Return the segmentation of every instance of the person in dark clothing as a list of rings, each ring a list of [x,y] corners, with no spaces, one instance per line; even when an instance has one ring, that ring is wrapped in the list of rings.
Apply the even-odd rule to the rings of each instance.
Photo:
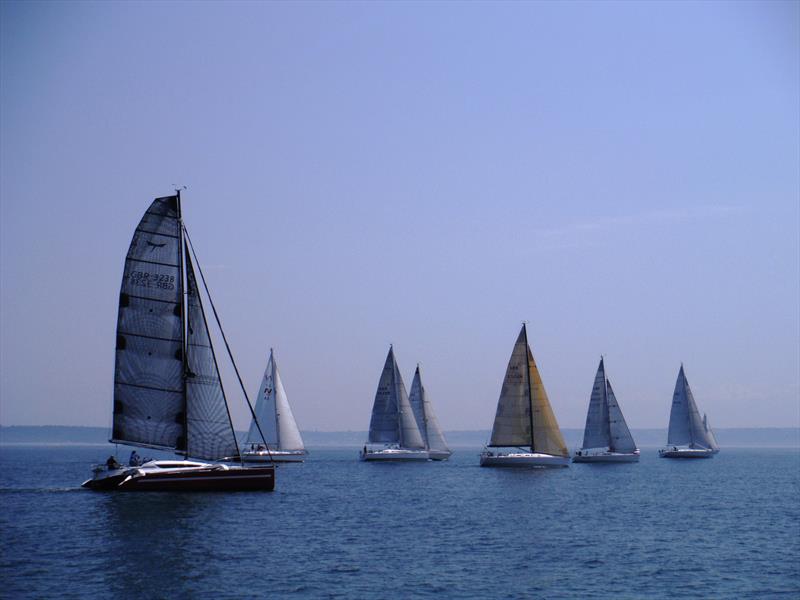
[[[106,464],[107,468],[110,470],[117,469],[121,467],[121,466],[117,461],[113,455],[107,459]]]

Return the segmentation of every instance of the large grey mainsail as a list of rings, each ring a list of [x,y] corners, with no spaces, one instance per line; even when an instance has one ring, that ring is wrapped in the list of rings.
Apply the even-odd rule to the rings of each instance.
[[[531,403],[528,356],[527,338],[524,325],[513,348],[499,397],[489,447],[532,446],[532,436]]]
[[[625,420],[614,394],[610,381],[606,377],[606,394],[608,406],[608,410],[610,441],[609,448],[612,452],[623,453],[632,453],[638,449]]]
[[[185,259],[187,278],[187,367],[186,376],[187,410],[187,454],[192,457],[211,460],[237,456],[238,450],[222,386],[193,267],[187,250]]]
[[[395,443],[405,448],[420,449],[426,447],[416,423],[414,414],[409,402],[405,386],[395,359],[392,346],[389,350],[376,392],[373,406],[368,439],[370,443]]]
[[[115,366],[112,441],[186,452],[185,394],[183,348],[181,254],[181,235],[177,195],[155,199],[136,228],[126,258],[119,301]]]
[[[671,409],[668,436],[668,446],[688,446],[692,448],[700,448],[713,449],[714,445],[704,426],[703,420],[700,415],[684,372],[683,364],[681,366],[675,387]]]
[[[422,435],[426,449],[446,452],[450,451],[445,440],[437,418],[434,412],[421,379],[421,374],[419,364],[416,369],[409,396],[409,402],[412,406],[418,427]]]
[[[591,394],[587,415],[582,448],[586,449],[593,448],[605,448],[611,446],[611,438],[606,379],[603,359],[601,358],[597,371]]]

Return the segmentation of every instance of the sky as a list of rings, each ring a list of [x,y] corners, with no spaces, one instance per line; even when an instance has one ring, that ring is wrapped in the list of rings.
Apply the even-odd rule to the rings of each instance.
[[[388,347],[392,343],[408,388],[420,362],[427,391],[444,430],[490,429],[509,356],[523,320],[559,425],[582,428],[600,355],[630,427],[666,427],[675,380],[682,362],[699,406],[714,427],[800,426],[800,3],[796,2],[371,2],[5,2],[0,3],[0,425],[110,425],[117,304],[123,261],[135,226],[152,199],[183,185],[184,218],[250,396],[255,394],[272,346],[301,430],[365,430]],[[230,394],[235,427],[246,429],[249,414],[240,395]],[[222,376],[235,389],[229,366]]]

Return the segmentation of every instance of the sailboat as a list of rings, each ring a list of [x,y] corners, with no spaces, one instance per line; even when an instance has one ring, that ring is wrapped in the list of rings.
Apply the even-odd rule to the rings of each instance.
[[[601,357],[590,398],[582,447],[573,456],[573,462],[635,462],[639,460],[640,452],[633,439],[614,394],[611,384],[606,376],[603,357]]]
[[[394,354],[391,345],[380,377],[374,401],[367,443],[359,454],[362,461],[426,461],[429,457],[404,385]]]
[[[430,401],[427,396],[426,391],[421,379],[420,367],[417,365],[409,396],[409,401],[413,409],[417,425],[423,438],[424,444],[431,460],[446,460],[451,456],[452,452],[448,447]]]
[[[307,454],[296,422],[289,404],[275,358],[273,350],[270,348],[270,354],[259,391],[255,412],[245,443],[246,450],[241,454],[244,462],[302,462]],[[259,423],[264,433],[265,443],[263,443],[259,428]]]
[[[119,300],[114,385],[112,443],[174,452],[185,460],[136,460],[133,452],[129,466],[120,466],[112,455],[104,466],[96,466],[90,479],[82,485],[93,490],[168,491],[242,490],[273,490],[275,480],[275,466],[265,465],[252,468],[224,463],[223,459],[238,459],[240,454],[217,364],[191,256],[196,256],[182,219],[180,190],[176,195],[158,198],[153,201],[136,228],[126,257]],[[209,294],[202,272],[198,267],[204,290]]]
[[[705,415],[701,418],[682,365],[681,364],[675,387],[671,408],[668,435],[667,446],[659,451],[659,456],[667,458],[710,458],[719,452],[719,447]]]
[[[551,407],[538,370],[528,343],[526,327],[524,323],[513,349],[502,386],[490,441],[480,456],[480,466],[517,467],[565,467],[569,465],[569,454]]]

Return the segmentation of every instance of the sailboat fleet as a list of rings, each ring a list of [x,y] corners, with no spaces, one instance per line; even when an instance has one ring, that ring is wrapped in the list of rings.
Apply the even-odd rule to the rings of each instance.
[[[303,462],[307,453],[284,388],[273,349],[270,354],[253,409],[243,384],[241,389],[253,420],[242,444],[236,438],[202,299],[204,291],[240,384],[242,383],[181,214],[181,193],[177,189],[175,195],[154,199],[135,230],[125,261],[119,302],[115,356],[112,443],[172,452],[182,458],[178,460],[140,460],[134,451],[128,465],[120,465],[112,455],[105,465],[94,466],[93,476],[82,485],[90,489],[127,491],[272,490],[275,484],[275,462]],[[527,325],[523,324],[512,350],[500,392],[490,439],[479,456],[481,467],[567,467],[571,460],[528,341]],[[447,460],[451,455],[417,365],[409,395],[390,345],[374,398],[368,438],[358,456],[366,462]],[[622,413],[601,357],[591,392],[582,446],[571,457],[573,463],[638,462],[640,453]],[[658,454],[665,458],[710,458],[720,451],[706,416],[700,413],[681,364],[672,399],[667,444]]]

